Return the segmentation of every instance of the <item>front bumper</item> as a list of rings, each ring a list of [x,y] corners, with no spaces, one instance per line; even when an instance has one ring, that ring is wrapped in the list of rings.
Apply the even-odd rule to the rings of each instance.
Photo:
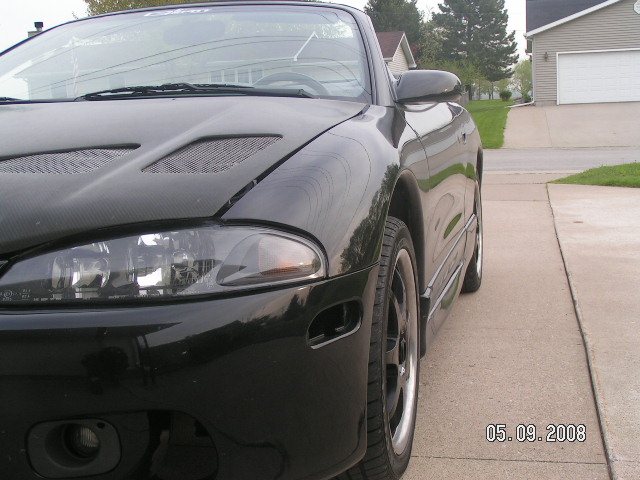
[[[31,446],[41,440],[33,438],[34,426],[73,419],[99,419],[117,430],[121,452],[115,468],[90,477],[96,480],[139,480],[153,477],[159,480],[328,478],[349,467],[363,456],[366,446],[366,394],[370,331],[378,267],[314,284],[203,301],[112,308],[0,309],[0,470],[6,478],[26,480],[43,478],[34,471],[40,464]],[[340,312],[349,317],[345,329],[332,331],[332,318]],[[315,341],[308,338],[311,327]]]

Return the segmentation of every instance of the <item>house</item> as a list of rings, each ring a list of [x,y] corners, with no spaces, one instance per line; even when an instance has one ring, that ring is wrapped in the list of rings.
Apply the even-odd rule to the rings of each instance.
[[[530,50],[533,64],[534,102],[538,105],[640,101],[640,0],[527,0],[527,39],[532,42]]]
[[[381,48],[385,63],[387,64],[392,73],[399,74],[410,69],[416,68],[416,64],[409,44],[406,35],[403,31],[395,31],[391,32],[377,32],[376,35]]]

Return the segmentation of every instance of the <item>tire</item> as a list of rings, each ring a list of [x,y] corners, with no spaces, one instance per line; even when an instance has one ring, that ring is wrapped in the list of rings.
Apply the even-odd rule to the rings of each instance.
[[[352,469],[339,476],[337,479],[398,480],[407,468],[410,458],[415,427],[419,378],[419,343],[418,322],[419,314],[415,255],[408,229],[403,222],[390,216],[386,222],[380,262],[372,326],[368,371],[367,414],[367,451],[362,461]]]
[[[474,204],[474,213],[477,218],[477,224],[474,251],[466,271],[462,287],[462,293],[469,293],[476,292],[480,287],[482,282],[483,264],[483,234],[482,207],[480,191],[480,187],[477,183]]]

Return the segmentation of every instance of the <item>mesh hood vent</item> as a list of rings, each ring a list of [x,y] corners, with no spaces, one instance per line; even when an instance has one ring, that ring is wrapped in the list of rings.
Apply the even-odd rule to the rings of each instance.
[[[220,173],[235,166],[278,141],[281,137],[269,136],[262,137],[249,137],[202,140],[188,145],[156,162],[141,170],[146,173],[193,174]]]
[[[0,160],[0,173],[25,173],[48,174],[76,174],[89,172],[101,167],[135,149],[130,147],[124,148],[113,148],[87,149],[67,152],[45,153],[23,156],[4,160]]]

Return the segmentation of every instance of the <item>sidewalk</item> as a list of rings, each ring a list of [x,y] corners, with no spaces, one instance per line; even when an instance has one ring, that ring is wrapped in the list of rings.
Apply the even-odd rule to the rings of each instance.
[[[412,459],[404,480],[470,479],[567,480],[631,480],[640,478],[640,332],[640,309],[635,301],[640,290],[640,190],[579,186],[549,185],[543,183],[563,174],[486,174],[484,183],[485,267],[483,286],[477,294],[463,295],[421,365],[421,388],[417,429]],[[585,425],[585,442],[547,442],[548,426]],[[504,424],[511,441],[489,442],[486,438],[487,425]],[[536,442],[520,441],[516,438],[518,425],[536,425]]]

